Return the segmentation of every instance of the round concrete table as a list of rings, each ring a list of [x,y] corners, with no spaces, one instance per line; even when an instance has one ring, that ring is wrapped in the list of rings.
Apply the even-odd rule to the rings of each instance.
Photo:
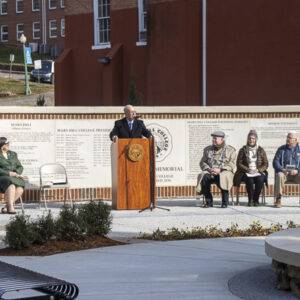
[[[277,276],[277,288],[283,290],[291,290],[299,299],[300,297],[300,232],[300,228],[295,228],[274,233],[267,237],[265,241],[265,251],[267,255],[273,259],[272,265],[275,272]]]
[[[265,244],[265,253],[274,260],[289,265],[300,267],[300,228],[295,228],[293,229],[289,229],[277,232],[270,235],[266,237]]]

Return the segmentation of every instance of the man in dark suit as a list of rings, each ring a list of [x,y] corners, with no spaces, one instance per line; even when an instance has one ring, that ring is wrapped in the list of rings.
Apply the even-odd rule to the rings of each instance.
[[[110,133],[110,140],[115,141],[117,137],[120,138],[140,138],[144,137],[148,138],[152,136],[150,131],[146,128],[144,123],[142,120],[138,120],[136,113],[133,106],[127,104],[124,108],[125,117],[119,120],[115,121],[115,123],[114,127]]]

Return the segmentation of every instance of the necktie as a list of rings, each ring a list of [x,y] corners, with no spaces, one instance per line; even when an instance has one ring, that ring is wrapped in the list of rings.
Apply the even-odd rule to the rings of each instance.
[[[129,121],[129,126],[131,132],[132,130],[133,124],[132,120],[130,123]]]

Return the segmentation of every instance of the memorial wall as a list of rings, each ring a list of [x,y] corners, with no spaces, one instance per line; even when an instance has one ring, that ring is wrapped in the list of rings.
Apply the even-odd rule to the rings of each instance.
[[[197,176],[200,171],[199,163],[205,146],[211,144],[211,131],[222,130],[226,133],[226,142],[238,149],[245,144],[247,135],[250,129],[257,129],[259,144],[266,150],[270,165],[269,170],[271,186],[274,178],[272,162],[276,149],[285,142],[285,138],[288,131],[293,130],[300,132],[300,116],[294,111],[289,112],[290,108],[286,107],[284,115],[278,109],[271,114],[266,112],[263,114],[243,111],[242,107],[236,112],[217,114],[210,112],[197,112],[192,108],[187,112],[178,113],[174,108],[164,108],[165,112],[149,112],[149,108],[139,108],[139,113],[143,113],[143,120],[154,136],[157,144],[156,151],[156,173],[158,189],[167,191],[169,188],[170,193],[159,193],[159,196],[181,196],[173,190],[181,186],[181,194],[185,194],[184,187],[190,187],[188,194],[193,194]],[[81,189],[110,190],[111,182],[111,166],[109,133],[113,126],[115,119],[122,117],[122,108],[116,106],[114,115],[111,110],[107,113],[103,112],[103,108],[92,114],[79,114],[59,112],[60,108],[53,108],[48,117],[45,113],[41,119],[31,112],[24,119],[17,115],[2,115],[0,122],[0,136],[6,136],[11,143],[11,149],[17,152],[20,160],[24,167],[24,175],[28,176],[29,180],[28,189],[38,189],[39,181],[39,167],[45,163],[57,162],[63,164],[67,170],[71,189]],[[105,196],[101,193],[96,194],[96,198],[110,198],[110,191]]]

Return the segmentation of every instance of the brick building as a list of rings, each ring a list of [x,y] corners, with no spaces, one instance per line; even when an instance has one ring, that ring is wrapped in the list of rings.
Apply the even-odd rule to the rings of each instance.
[[[202,105],[206,94],[206,105],[258,105],[299,104],[300,94],[300,4],[299,0],[163,0],[84,0],[66,2],[66,24],[67,32],[64,51],[56,62],[56,83],[55,92],[57,105],[122,105],[128,102],[129,95],[133,95],[136,102],[141,105]]]
[[[22,33],[27,37],[27,41],[31,44],[32,48],[44,52],[49,52],[56,57],[63,49],[65,33],[65,0],[0,0],[0,45],[19,45],[19,39]]]

